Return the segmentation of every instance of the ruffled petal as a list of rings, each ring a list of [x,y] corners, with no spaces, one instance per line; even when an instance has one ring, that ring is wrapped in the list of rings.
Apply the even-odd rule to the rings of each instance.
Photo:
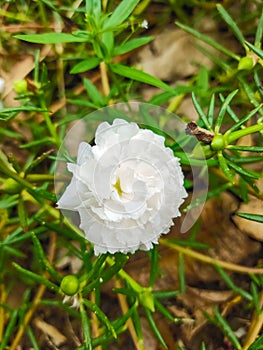
[[[95,137],[95,147],[83,142],[79,145],[77,164],[68,164],[68,169],[73,175],[71,182],[58,202],[59,208],[78,211],[80,216],[80,227],[85,233],[86,239],[93,243],[95,254],[110,252],[134,253],[137,249],[148,250],[158,243],[159,236],[168,232],[173,223],[172,219],[181,215],[179,209],[187,195],[183,186],[184,178],[179,161],[173,154],[172,150],[164,146],[164,137],[155,134],[150,130],[140,129],[136,123],[129,123],[121,119],[115,119],[112,125],[106,122],[99,125]]]

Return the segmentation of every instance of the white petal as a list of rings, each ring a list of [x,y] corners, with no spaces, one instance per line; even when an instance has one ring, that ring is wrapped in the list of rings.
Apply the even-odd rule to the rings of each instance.
[[[58,201],[57,203],[57,207],[61,209],[74,210],[78,207],[81,201],[78,194],[77,187],[77,183],[75,178],[73,177],[70,183],[61,197]]]
[[[57,204],[63,209],[78,210],[81,222],[80,228],[84,230],[86,238],[94,244],[95,254],[110,252],[110,253],[121,252],[125,253],[134,252],[139,249],[146,250],[151,249],[158,241],[159,236],[168,232],[173,223],[172,219],[180,215],[180,206],[187,194],[183,186],[183,173],[178,159],[174,157],[172,150],[164,146],[164,138],[148,130],[142,130],[134,123],[130,123],[121,119],[115,119],[112,125],[106,122],[101,124],[96,131],[95,140],[96,145],[92,147],[84,142],[79,145],[77,164],[68,164],[68,170],[73,173],[72,181]]]
[[[88,160],[92,157],[92,148],[89,144],[85,142],[81,142],[79,146],[77,159],[77,163],[80,165],[87,161]]]

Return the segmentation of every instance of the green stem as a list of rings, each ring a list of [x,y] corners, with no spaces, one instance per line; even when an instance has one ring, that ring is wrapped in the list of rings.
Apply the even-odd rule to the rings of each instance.
[[[28,180],[31,182],[39,182],[50,181],[54,181],[54,175],[50,174],[30,174],[26,176],[26,180]],[[56,181],[65,182],[70,180],[70,177],[66,175],[60,175],[55,177]]]
[[[20,176],[15,172],[8,167],[5,163],[0,154],[0,171],[1,171],[10,178],[12,178],[17,182],[27,189],[32,190],[32,184]]]
[[[120,276],[129,283],[132,288],[135,292],[140,293],[144,291],[146,289],[139,284],[127,273],[122,269],[118,271],[119,276]],[[108,257],[107,258],[106,260],[109,265],[112,266],[116,263],[115,262],[112,258]]]
[[[26,176],[26,179],[32,182],[36,182],[49,181],[54,181],[54,175],[48,174],[30,174]]]
[[[217,265],[225,269],[239,273],[250,274],[262,274],[263,272],[263,268],[251,267],[243,266],[239,265],[229,262],[220,260],[206,255],[193,250],[187,247],[184,247],[174,243],[161,238],[159,241],[159,243],[172,249],[182,253],[185,255],[203,262],[206,263],[213,265]]]
[[[51,120],[48,112],[44,112],[43,115],[44,118],[48,129],[50,133],[53,138],[54,141],[58,148],[59,148],[61,143],[59,138],[56,132],[56,129],[54,125]],[[44,101],[40,98],[40,105],[45,111],[47,108],[47,107]]]
[[[241,130],[236,131],[227,136],[227,143],[230,143],[244,136],[263,130],[263,124],[256,124],[258,125],[254,125]]]

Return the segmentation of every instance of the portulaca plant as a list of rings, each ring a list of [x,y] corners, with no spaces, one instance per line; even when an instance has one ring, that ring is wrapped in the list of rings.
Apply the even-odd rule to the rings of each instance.
[[[184,177],[178,158],[174,156],[172,150],[164,145],[165,138],[147,129],[140,129],[136,123],[130,123],[122,119],[115,119],[111,125],[107,122],[102,122],[96,130],[94,147],[85,142],[81,142],[78,149],[77,163],[68,163],[67,168],[73,175],[70,183],[57,203],[59,208],[78,212],[80,217],[80,227],[85,233],[86,238],[94,244],[95,254],[120,252],[125,253],[134,253],[137,249],[150,250],[158,241],[159,236],[168,232],[173,223],[172,219],[180,216],[180,207],[187,195],[183,185]]]

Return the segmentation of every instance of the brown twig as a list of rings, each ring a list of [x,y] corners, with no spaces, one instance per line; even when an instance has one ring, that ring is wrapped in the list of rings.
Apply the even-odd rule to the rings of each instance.
[[[106,63],[103,60],[100,64],[100,70],[102,86],[103,94],[105,97],[109,95],[110,91],[110,86],[108,76],[108,72]],[[108,103],[111,104],[111,102]]]
[[[98,319],[95,313],[93,311],[91,314],[91,325],[92,337],[95,338],[99,336],[100,335],[99,328],[99,324]],[[95,303],[95,291],[91,292],[90,297],[92,303]],[[102,350],[102,346],[100,345],[95,349],[100,350]]]
[[[129,318],[126,323],[132,339],[136,350],[145,350],[144,344],[139,340],[138,339],[132,320]],[[117,293],[118,297],[119,303],[121,307],[122,313],[124,314],[128,312],[129,308],[127,303],[126,298],[124,295]],[[116,287],[116,288],[120,288],[121,286],[120,282],[116,279],[115,283]]]
[[[159,242],[163,245],[182,253],[193,258],[212,265],[217,265],[228,270],[240,273],[250,274],[262,274],[263,272],[263,268],[255,268],[238,265],[230,262],[223,261],[218,259],[212,258],[206,255],[195,251],[189,248],[186,248],[176,244],[170,242],[164,239],[160,239]]]

